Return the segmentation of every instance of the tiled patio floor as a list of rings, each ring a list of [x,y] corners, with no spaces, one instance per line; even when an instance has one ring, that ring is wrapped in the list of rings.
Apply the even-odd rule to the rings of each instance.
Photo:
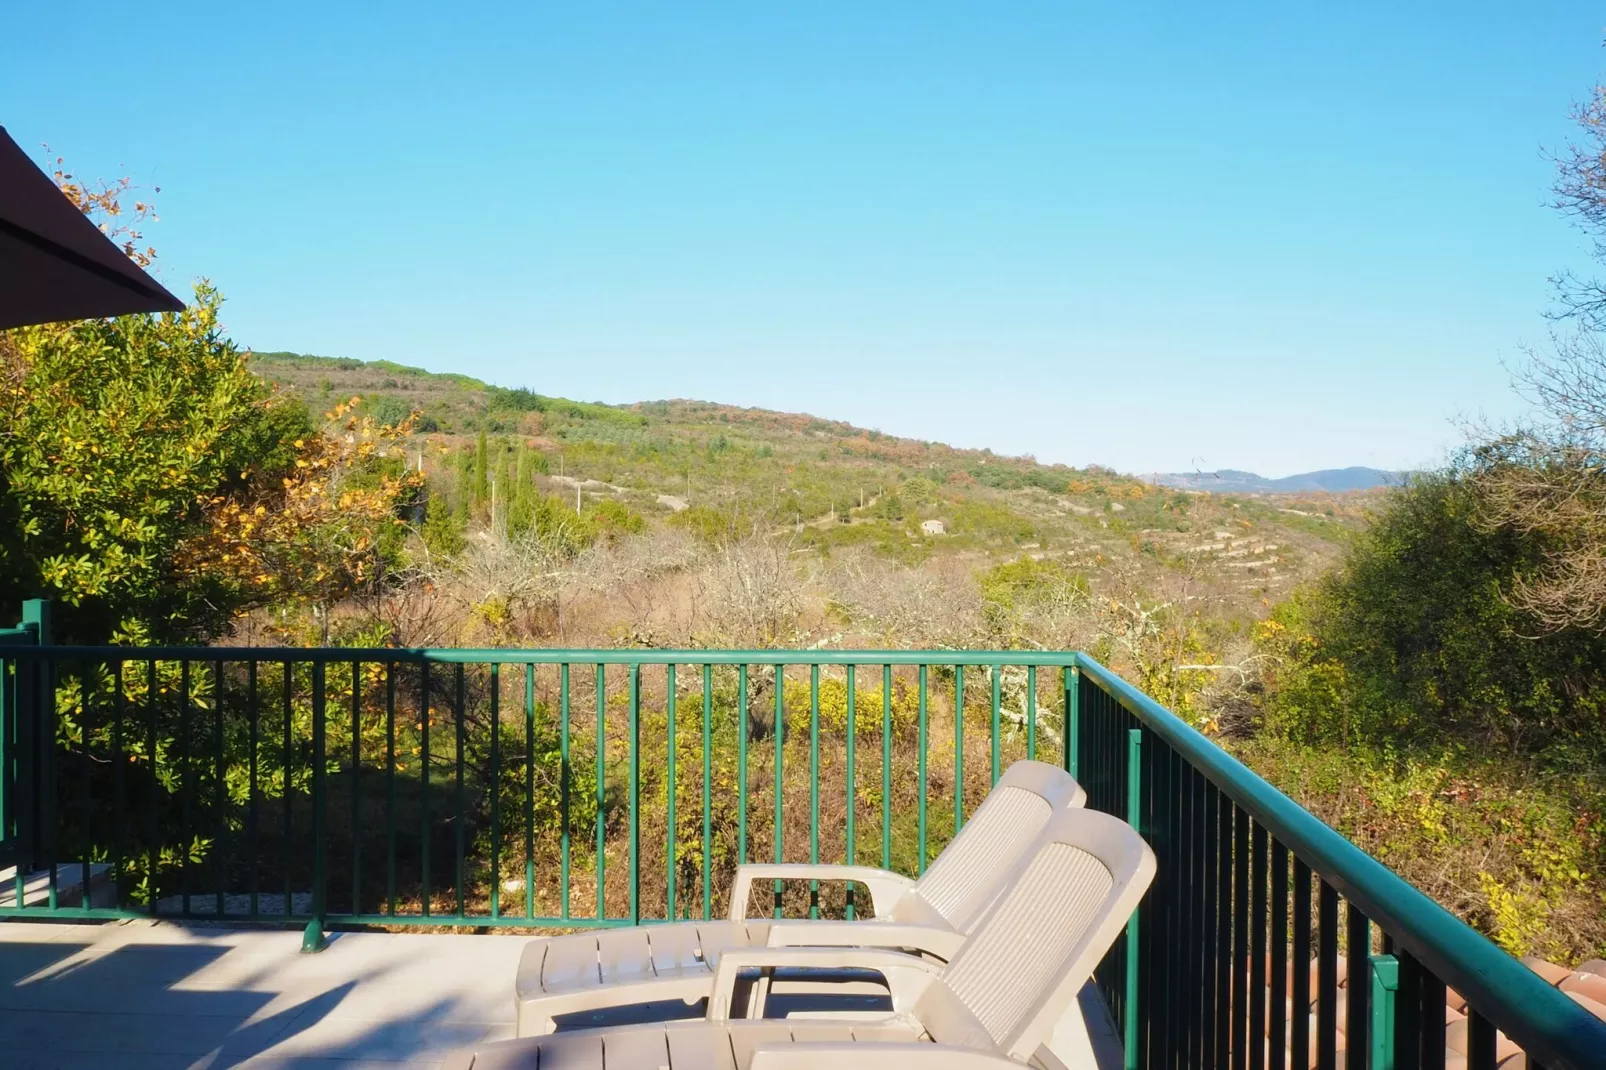
[[[513,1034],[512,980],[525,936],[349,933],[331,935],[329,948],[316,955],[301,955],[298,932],[240,931],[145,922],[81,925],[0,923],[0,1065],[10,1070],[75,1070],[79,1067],[178,1070],[240,1066],[308,1070],[437,1066],[447,1050]]]

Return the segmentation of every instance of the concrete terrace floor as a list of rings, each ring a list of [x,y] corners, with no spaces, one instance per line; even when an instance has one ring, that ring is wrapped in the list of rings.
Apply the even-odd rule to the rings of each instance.
[[[286,1070],[371,1070],[438,1067],[448,1051],[514,1035],[513,982],[521,949],[533,934],[336,933],[321,953],[300,954],[301,931],[236,930],[174,921],[135,921],[85,924],[0,921],[0,1070],[211,1070],[228,1067]],[[1120,1039],[1094,986],[1081,992],[1079,1014],[1067,1016],[1050,1045],[1067,1066],[1117,1070],[1122,1064]]]
[[[513,1036],[513,982],[518,956],[529,935],[333,933],[324,952],[301,955],[299,932],[221,929],[142,921],[80,925],[15,921],[0,923],[0,1065],[9,1070],[76,1070],[81,1067],[168,1070],[235,1067],[311,1070],[438,1066],[448,1051],[474,1042]]]

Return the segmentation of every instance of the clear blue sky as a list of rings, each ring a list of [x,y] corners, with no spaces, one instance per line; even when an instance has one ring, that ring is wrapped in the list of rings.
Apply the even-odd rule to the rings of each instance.
[[[208,275],[226,292],[231,333],[250,347],[391,359],[595,401],[688,397],[817,413],[900,434],[1132,471],[1243,466],[1271,474],[1356,463],[1395,467],[1431,463],[1457,441],[1456,416],[1515,413],[1501,361],[1546,336],[1547,275],[1584,262],[1585,242],[1543,205],[1551,171],[1541,152],[1569,136],[1567,113],[1605,66],[1606,7],[1578,3],[1102,4],[614,4],[339,4],[73,4],[71,18],[38,3],[7,11],[0,49],[0,120],[30,152],[46,141],[83,172],[159,184],[162,222],[149,230],[171,287]]]

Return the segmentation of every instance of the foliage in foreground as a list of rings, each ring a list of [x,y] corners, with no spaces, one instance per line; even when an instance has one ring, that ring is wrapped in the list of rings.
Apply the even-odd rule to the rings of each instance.
[[[1476,469],[1460,467],[1421,478],[1395,495],[1337,570],[1281,606],[1256,628],[1257,647],[1266,664],[1256,736],[1242,749],[1246,761],[1309,808],[1517,954],[1534,951],[1562,960],[1586,958],[1606,950],[1606,792],[1606,720],[1602,713],[1606,634],[1582,628],[1546,629],[1508,596],[1516,580],[1544,558],[1545,535],[1487,523]]]

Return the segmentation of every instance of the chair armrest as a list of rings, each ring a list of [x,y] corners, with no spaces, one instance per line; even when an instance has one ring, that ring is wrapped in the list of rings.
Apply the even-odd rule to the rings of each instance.
[[[756,1047],[747,1070],[816,1070],[824,1065],[836,1070],[883,1070],[890,1066],[906,1066],[922,1070],[1023,1070],[1023,1064],[1003,1056],[968,1048],[928,1043],[874,1042],[808,1042]]]
[[[885,917],[892,907],[916,883],[911,879],[892,872],[869,866],[830,864],[772,864],[758,863],[739,865],[733,882],[729,918],[735,922],[745,921],[753,882],[759,880],[824,880],[862,883],[870,889],[874,916]]]
[[[964,941],[964,935],[946,929],[873,920],[847,922],[841,921],[814,920],[794,922],[776,922],[769,928],[768,947],[859,947],[917,951],[945,962],[952,958]]]
[[[806,969],[836,970],[861,969],[881,973],[888,983],[895,1012],[910,1009],[932,979],[942,973],[943,965],[914,956],[884,949],[783,947],[735,949],[724,952],[718,960],[708,1000],[706,1018],[711,1021],[729,1021],[738,974],[743,970]]]

